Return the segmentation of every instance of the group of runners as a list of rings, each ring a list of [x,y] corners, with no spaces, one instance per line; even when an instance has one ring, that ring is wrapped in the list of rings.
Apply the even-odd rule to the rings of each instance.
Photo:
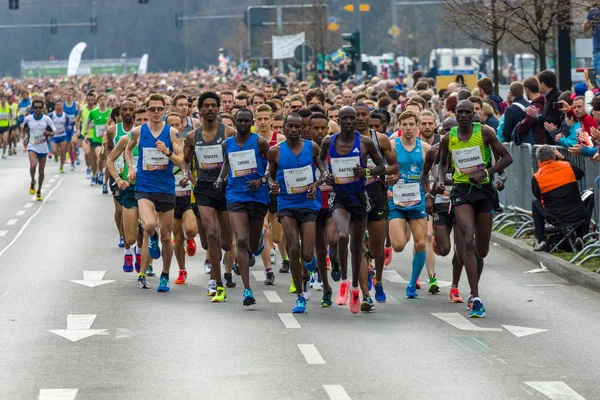
[[[376,302],[386,302],[382,273],[395,252],[407,251],[406,244],[413,239],[412,269],[406,288],[406,298],[417,299],[422,269],[426,268],[428,293],[440,293],[435,270],[435,257],[452,253],[452,285],[447,296],[455,303],[465,302],[458,288],[463,266],[470,286],[467,301],[470,317],[484,317],[485,308],[479,292],[479,282],[489,247],[493,214],[498,205],[497,191],[503,188],[504,171],[513,161],[491,127],[478,123],[471,100],[459,100],[452,118],[435,113],[415,91],[406,102],[379,109],[382,96],[398,100],[397,93],[344,89],[335,94],[301,83],[292,89],[282,85],[241,86],[235,90],[203,91],[197,98],[186,94],[129,93],[118,96],[94,89],[82,94],[68,87],[56,101],[41,97],[30,100],[28,91],[21,91],[18,104],[0,93],[0,132],[3,136],[3,152],[14,153],[21,137],[30,159],[30,192],[40,200],[47,157],[52,153],[61,173],[66,162],[75,170],[80,147],[85,157],[86,179],[114,197],[114,221],[124,250],[123,272],[137,272],[137,287],[149,289],[148,276],[154,275],[152,260],[163,259],[156,291],[169,292],[173,253],[179,269],[174,284],[187,283],[186,257],[196,254],[196,235],[206,253],[204,272],[210,275],[207,290],[212,302],[225,302],[228,289],[237,287],[234,276],[241,276],[244,307],[257,303],[251,287],[250,269],[261,256],[267,285],[273,285],[276,277],[291,275],[289,292],[297,294],[292,313],[305,313],[313,291],[322,291],[321,306],[347,305],[352,313],[372,311]],[[276,276],[277,246],[282,261]],[[335,299],[332,281],[339,285]]]

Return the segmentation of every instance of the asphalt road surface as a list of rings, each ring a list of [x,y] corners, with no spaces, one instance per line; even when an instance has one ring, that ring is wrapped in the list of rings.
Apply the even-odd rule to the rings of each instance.
[[[409,274],[412,251],[394,255],[393,263],[385,271],[384,286],[389,299],[369,314],[352,315],[346,306],[319,307],[320,292],[314,292],[305,315],[290,314],[296,297],[288,292],[289,274],[276,274],[275,286],[263,287],[260,259],[252,270],[259,276],[251,276],[257,304],[250,308],[242,307],[242,288],[229,289],[227,302],[213,305],[204,293],[208,277],[202,271],[203,251],[188,259],[189,280],[185,286],[175,285],[172,272],[170,293],[156,293],[157,277],[149,278],[153,290],[137,290],[135,274],[122,273],[122,255],[112,217],[113,203],[109,195],[102,195],[99,187],[89,188],[83,169],[58,175],[58,164],[48,161],[44,203],[34,201],[28,193],[28,161],[22,152],[0,163],[0,399],[344,399],[533,399],[599,399],[600,295],[546,273],[524,274],[537,267],[492,244],[480,290],[488,312],[484,320],[467,320],[466,304],[451,304],[447,296],[451,271],[450,258],[437,258],[437,273],[443,287],[440,295],[432,296],[423,288],[417,301],[404,299],[405,279]],[[469,294],[464,273],[461,287],[463,295]]]

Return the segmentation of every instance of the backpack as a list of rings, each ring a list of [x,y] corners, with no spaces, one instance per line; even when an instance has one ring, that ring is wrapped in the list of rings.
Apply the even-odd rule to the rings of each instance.
[[[522,121],[518,122],[511,133],[511,141],[517,145],[521,145],[523,143],[527,143],[533,145],[535,144],[535,137],[533,127],[528,130],[525,134],[518,134],[518,130],[521,125]],[[526,107],[519,103],[515,102],[511,104],[518,107],[522,111],[526,114]]]

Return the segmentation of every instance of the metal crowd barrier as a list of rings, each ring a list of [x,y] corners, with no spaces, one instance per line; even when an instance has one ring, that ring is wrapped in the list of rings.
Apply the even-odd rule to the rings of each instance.
[[[536,156],[538,145],[532,146],[528,144],[523,144],[518,146],[511,142],[503,144],[513,158],[513,164],[506,170],[507,178],[504,191],[499,192],[499,196],[502,212],[496,215],[494,219],[493,229],[502,230],[512,226],[515,231],[512,238],[519,238],[534,230],[531,212],[533,197],[531,182],[533,176],[538,168]],[[585,245],[583,249],[572,258],[569,262],[582,264],[593,258],[600,258],[600,235],[599,228],[595,221],[600,221],[600,192],[596,186],[595,180],[600,174],[600,164],[585,157],[572,155],[565,147],[555,146],[565,158],[586,172],[585,177],[579,181],[580,192],[589,188],[594,188],[594,211],[592,217],[591,232],[583,238]]]

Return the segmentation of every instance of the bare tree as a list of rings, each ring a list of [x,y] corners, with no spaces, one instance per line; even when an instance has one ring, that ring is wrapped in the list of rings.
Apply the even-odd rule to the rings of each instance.
[[[496,93],[499,89],[500,74],[499,69],[499,45],[506,33],[509,22],[508,14],[509,10],[505,5],[503,0],[446,0],[442,7],[445,9],[445,17],[444,21],[452,28],[473,41],[481,43],[488,46],[492,49],[493,65],[493,79]]]

